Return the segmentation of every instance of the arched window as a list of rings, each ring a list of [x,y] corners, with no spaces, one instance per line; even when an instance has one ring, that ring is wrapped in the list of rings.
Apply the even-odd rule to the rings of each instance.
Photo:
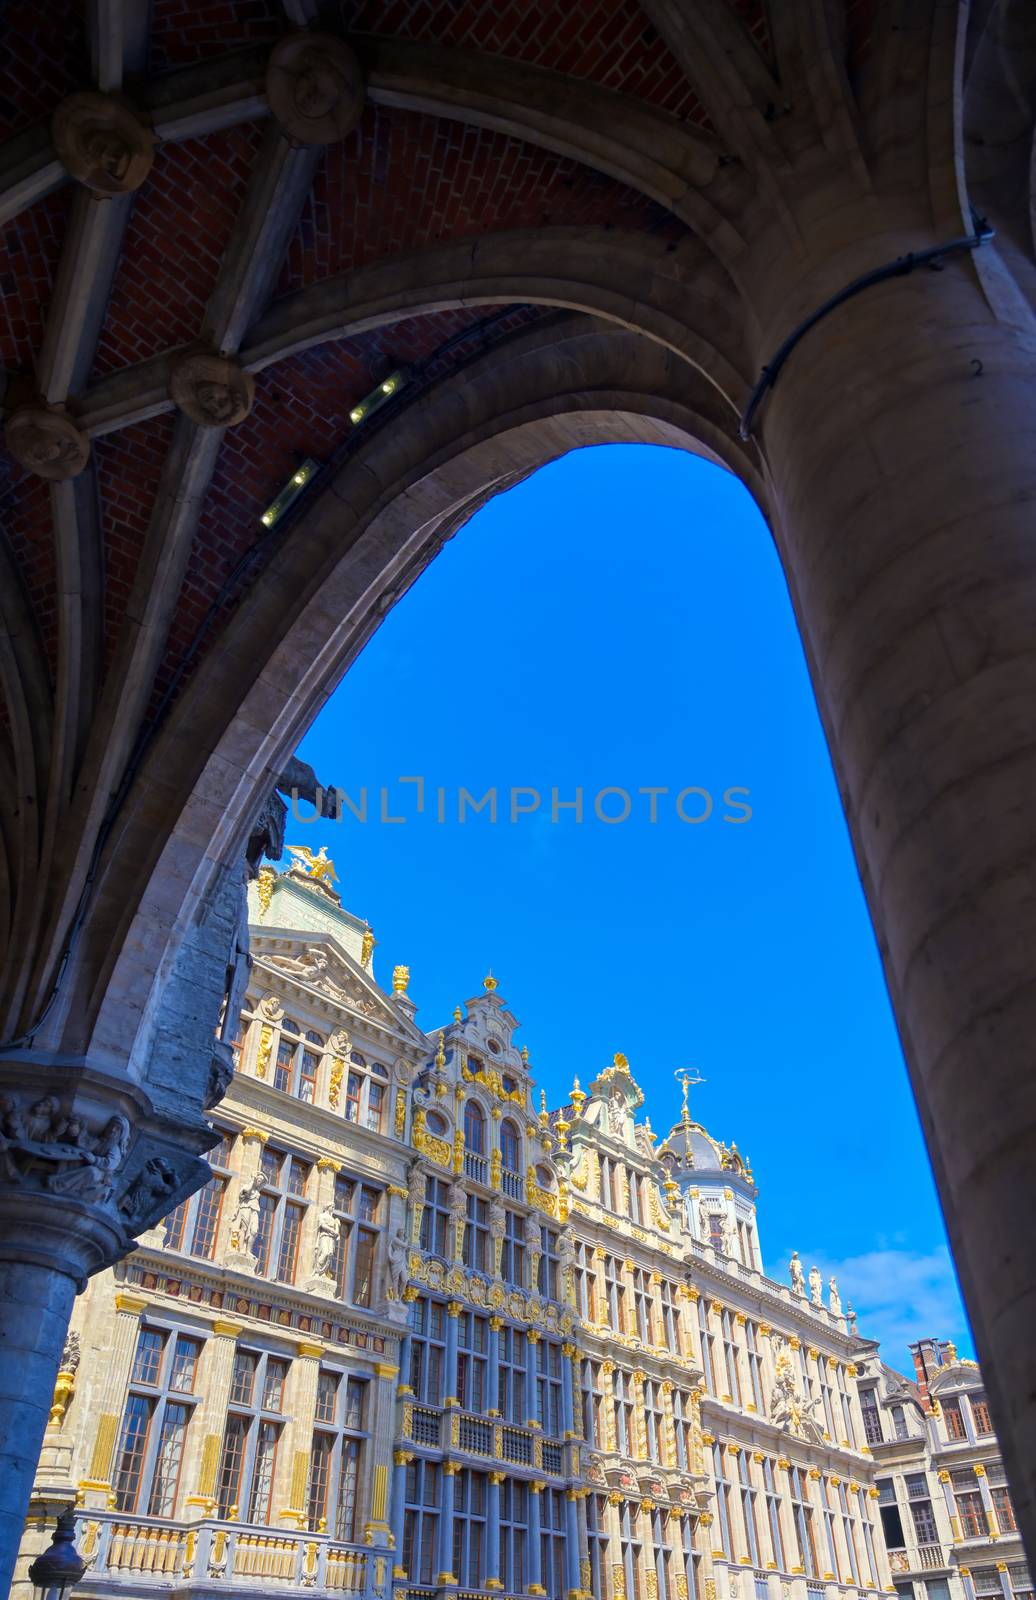
[[[515,1123],[509,1119],[505,1119],[501,1124],[500,1133],[500,1145],[502,1165],[503,1170],[512,1173],[517,1173],[521,1172],[520,1139]]]
[[[482,1110],[477,1101],[469,1099],[465,1108],[464,1129],[466,1150],[474,1154],[481,1155],[485,1154],[485,1120]]]

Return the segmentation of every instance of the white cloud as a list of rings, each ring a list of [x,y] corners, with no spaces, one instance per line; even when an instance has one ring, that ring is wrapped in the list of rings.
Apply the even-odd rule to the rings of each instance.
[[[844,1307],[850,1301],[857,1314],[857,1330],[862,1337],[880,1340],[882,1358],[910,1376],[913,1370],[908,1344],[929,1336],[954,1340],[962,1356],[973,1355],[972,1340],[957,1285],[951,1258],[945,1246],[940,1246],[925,1255],[906,1248],[881,1248],[839,1260],[822,1251],[799,1251],[807,1274],[814,1261],[823,1273],[826,1299],[828,1277],[835,1275]],[[787,1281],[788,1250],[772,1275],[780,1281]]]

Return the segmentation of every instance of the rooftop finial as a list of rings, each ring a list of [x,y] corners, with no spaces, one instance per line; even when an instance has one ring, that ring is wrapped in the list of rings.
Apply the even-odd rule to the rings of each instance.
[[[445,1067],[446,1061],[444,1042],[444,1034],[441,1030],[438,1037],[438,1046],[436,1056],[436,1065],[440,1070]]]
[[[701,1075],[696,1073],[692,1074],[689,1069],[674,1069],[674,1075],[682,1089],[682,1097],[681,1120],[686,1124],[690,1121],[689,1106],[689,1089],[706,1081]]]
[[[498,988],[498,982],[492,974],[492,968],[483,980],[483,986],[488,993],[492,993]]]

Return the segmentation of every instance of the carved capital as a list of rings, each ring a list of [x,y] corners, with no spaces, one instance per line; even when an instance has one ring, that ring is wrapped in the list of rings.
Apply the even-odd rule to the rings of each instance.
[[[130,192],[140,187],[150,171],[154,155],[154,138],[151,130],[126,102],[113,96],[89,91],[72,94],[60,103],[51,120],[51,135],[57,155],[68,174],[98,195],[111,196]]]
[[[21,406],[8,416],[5,426],[5,441],[8,449],[23,468],[49,481],[63,481],[78,475],[86,466],[90,452],[90,440],[75,425],[69,417],[60,412],[50,410],[42,404]]]
[[[234,360],[204,352],[182,356],[172,368],[168,391],[174,403],[190,420],[203,427],[221,428],[237,424],[249,414],[253,404],[255,385],[252,374],[245,372]]]
[[[359,123],[364,107],[364,90],[361,66],[353,50],[341,39],[329,34],[299,33],[282,38],[273,49],[267,67],[266,90],[270,108],[288,138],[301,144],[320,145],[345,139]]]

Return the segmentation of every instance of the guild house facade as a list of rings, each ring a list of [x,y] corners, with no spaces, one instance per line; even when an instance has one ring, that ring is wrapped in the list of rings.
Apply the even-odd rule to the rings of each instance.
[[[426,1033],[416,1024],[407,968],[395,967],[388,991],[374,981],[374,936],[335,894],[331,863],[301,854],[289,871],[263,868],[251,891],[252,967],[229,1091],[212,1114],[222,1138],[209,1157],[212,1179],[80,1296],[58,1379],[14,1592],[29,1595],[25,1572],[64,1507],[78,1507],[76,1539],[88,1566],[77,1595],[344,1593],[380,1600],[507,1595],[580,1600],[858,1600],[903,1586],[882,1534],[888,1484],[910,1504],[900,1439],[875,1432],[870,1395],[890,1381],[873,1344],[859,1338],[836,1289],[792,1258],[788,1285],[764,1275],[751,1166],[694,1121],[686,1073],[676,1123],[657,1138],[626,1056],[587,1070],[560,1109],[548,1110],[494,978]],[[938,1434],[956,1400],[958,1365],[933,1373],[921,1408],[909,1398],[910,1464],[942,1449],[951,1490],[966,1467],[991,1515],[1002,1515],[985,1445],[969,1432],[975,1460]],[[904,1548],[922,1600],[948,1600],[912,1544]],[[1007,1578],[1022,1571],[1004,1528]],[[937,1577],[967,1584],[966,1568],[955,1562]],[[861,1363],[881,1378],[861,1391]]]

